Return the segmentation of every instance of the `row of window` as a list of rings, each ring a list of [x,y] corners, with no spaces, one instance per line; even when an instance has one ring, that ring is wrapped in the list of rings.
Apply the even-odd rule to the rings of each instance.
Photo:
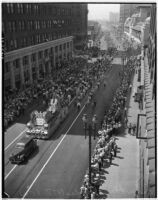
[[[9,3],[5,4],[4,2],[3,7],[4,8],[5,6],[6,10],[6,13],[9,14],[26,14],[30,13],[39,14],[50,14],[59,15],[63,15],[67,16],[68,15],[72,15],[72,10],[69,8],[61,8],[55,7],[55,6],[51,4],[52,5],[47,4],[49,5],[41,4],[42,5],[37,4],[19,3]]]
[[[30,30],[28,31],[32,30],[36,30],[50,28],[56,28],[60,27],[61,28],[63,26],[71,25],[72,21],[73,20],[68,19],[64,20],[66,19],[57,19],[59,20],[53,19],[55,20],[40,20],[42,21],[38,20],[37,21],[31,20],[27,21],[27,22],[23,20],[24,21],[10,21],[6,23],[3,22],[3,29],[4,33],[7,32],[16,32]]]
[[[31,58],[31,62],[34,62],[38,59],[36,58],[41,59],[44,57],[48,57],[50,53],[51,56],[53,53],[53,46],[52,48],[44,50],[45,51],[40,51],[39,50],[38,55],[35,54],[37,53],[34,53],[32,54],[30,60]],[[29,64],[29,56],[24,56],[22,60],[23,65],[26,66]],[[13,64],[17,69],[20,68],[20,59],[17,59],[13,61]],[[5,68],[5,73],[8,73],[10,71],[9,62],[5,63],[4,70]],[[65,44],[67,43],[64,43],[63,47],[64,51],[66,49],[66,45],[68,49],[71,45],[72,48],[72,44],[71,42],[69,46],[69,43]],[[62,50],[62,45],[59,45],[59,47],[57,45],[55,48],[55,52],[57,53],[59,48],[60,51]],[[37,57],[35,56],[39,56]]]
[[[61,32],[57,32],[52,34],[51,33],[49,34],[43,33],[45,34],[38,34],[34,36],[35,35],[28,37],[24,37],[20,39],[13,39],[5,42],[6,51],[8,51],[24,47],[29,46],[35,45],[38,44],[45,42],[50,41],[64,37],[70,36],[71,34],[71,32],[70,31],[66,32],[67,31],[63,32],[65,31]]]

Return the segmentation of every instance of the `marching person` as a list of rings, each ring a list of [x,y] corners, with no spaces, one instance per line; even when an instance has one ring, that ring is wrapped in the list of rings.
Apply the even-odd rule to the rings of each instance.
[[[77,107],[78,113],[81,107],[81,104],[78,100],[77,105]]]

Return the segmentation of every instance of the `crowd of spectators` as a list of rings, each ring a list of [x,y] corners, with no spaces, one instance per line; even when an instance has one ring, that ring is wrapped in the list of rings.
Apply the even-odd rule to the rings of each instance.
[[[95,63],[88,63],[86,58],[81,57],[71,59],[66,65],[60,67],[50,78],[42,80],[39,82],[30,86],[30,87],[25,90],[15,94],[11,96],[7,96],[5,99],[4,110],[4,127],[5,129],[11,124],[16,121],[19,116],[24,115],[26,109],[32,106],[34,100],[42,99],[44,105],[48,107],[50,102],[50,99],[54,98],[58,98],[61,107],[67,106],[76,95],[77,97],[77,101],[81,101],[82,97],[86,94],[87,90],[93,86],[94,80],[98,80],[97,79],[105,69],[105,63],[108,63],[108,59],[102,59],[98,61],[94,64]]]
[[[98,132],[98,140],[96,146],[94,150],[94,153],[91,159],[91,185],[89,185],[89,172],[87,172],[84,178],[83,184],[81,187],[80,195],[81,194],[81,199],[86,198],[84,199],[89,198],[94,199],[99,198],[99,188],[101,184],[101,173],[102,167],[106,164],[110,163],[109,164],[109,166],[112,162],[113,157],[116,157],[118,147],[116,143],[115,132],[118,129],[122,126],[124,122],[124,118],[128,118],[127,117],[126,103],[128,94],[131,92],[131,88],[129,87],[131,84],[132,78],[135,71],[135,66],[137,66],[138,61],[136,57],[131,57],[128,61],[119,74],[120,78],[120,85],[116,91],[115,95],[114,96],[112,104],[109,110],[105,112],[104,118],[102,122],[101,123],[101,128]],[[122,116],[124,116],[123,120]]]

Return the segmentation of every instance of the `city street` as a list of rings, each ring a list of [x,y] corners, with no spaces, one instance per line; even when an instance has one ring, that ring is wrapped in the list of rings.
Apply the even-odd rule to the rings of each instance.
[[[5,140],[8,142],[5,142],[5,190],[11,197],[18,198],[24,197],[29,198],[79,198],[79,192],[83,179],[83,177],[88,166],[88,138],[85,140],[83,126],[81,118],[84,112],[88,113],[90,119],[94,113],[98,115],[98,127],[100,126],[100,122],[104,114],[104,110],[109,108],[112,101],[113,95],[116,89],[119,85],[119,76],[120,66],[114,65],[112,69],[109,73],[105,75],[105,79],[107,86],[105,89],[102,84],[96,95],[97,105],[94,111],[91,106],[85,109],[84,106],[85,100],[83,100],[81,111],[78,114],[72,105],[71,111],[68,117],[56,132],[54,136],[50,140],[46,141],[39,140],[38,142],[39,148],[26,164],[18,166],[12,165],[7,161],[17,140],[13,140],[20,135],[18,139],[25,133],[23,132],[25,125],[20,123],[10,128],[6,135]],[[94,148],[96,141],[92,139],[92,149]],[[9,146],[8,146],[12,140],[15,141]]]
[[[106,199],[139,198],[156,198],[157,194],[156,119],[156,83],[155,79],[156,65],[156,3],[125,3],[90,2],[78,3],[28,2],[23,3],[3,2],[2,6],[2,77],[3,81],[2,88],[2,189],[1,198],[26,199]]]

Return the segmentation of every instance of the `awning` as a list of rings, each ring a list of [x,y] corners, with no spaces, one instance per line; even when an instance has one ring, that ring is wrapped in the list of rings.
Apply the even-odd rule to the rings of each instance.
[[[149,174],[149,187],[151,187],[155,186],[155,171],[151,172]]]
[[[153,114],[153,108],[146,108],[146,112],[147,114],[152,112]]]
[[[153,123],[154,125],[154,117],[150,117],[152,118],[147,118],[146,120],[146,124],[149,125]]]
[[[155,129],[154,124],[153,122],[152,124],[148,124],[147,127],[147,131],[154,130]]]
[[[148,161],[152,160],[150,159],[155,159],[155,155],[156,153],[155,148],[151,148],[149,149],[148,150]]]
[[[148,113],[149,114],[145,117],[148,119],[153,118],[155,117],[154,112],[152,112]]]
[[[149,162],[149,173],[156,171],[155,170],[155,159],[151,159]]]
[[[148,103],[152,102],[152,96],[148,96],[146,99],[146,103]]]
[[[151,130],[147,132],[147,137],[148,139],[153,138],[155,138],[155,131],[153,130]]]
[[[150,148],[148,149],[153,148],[155,147],[155,138],[150,138],[152,139],[148,139],[147,142],[147,148]]]
[[[146,103],[145,107],[148,108],[152,107],[153,109],[153,103],[151,102],[147,103]]]
[[[156,198],[156,194],[155,185],[151,187],[149,187],[149,198]]]

